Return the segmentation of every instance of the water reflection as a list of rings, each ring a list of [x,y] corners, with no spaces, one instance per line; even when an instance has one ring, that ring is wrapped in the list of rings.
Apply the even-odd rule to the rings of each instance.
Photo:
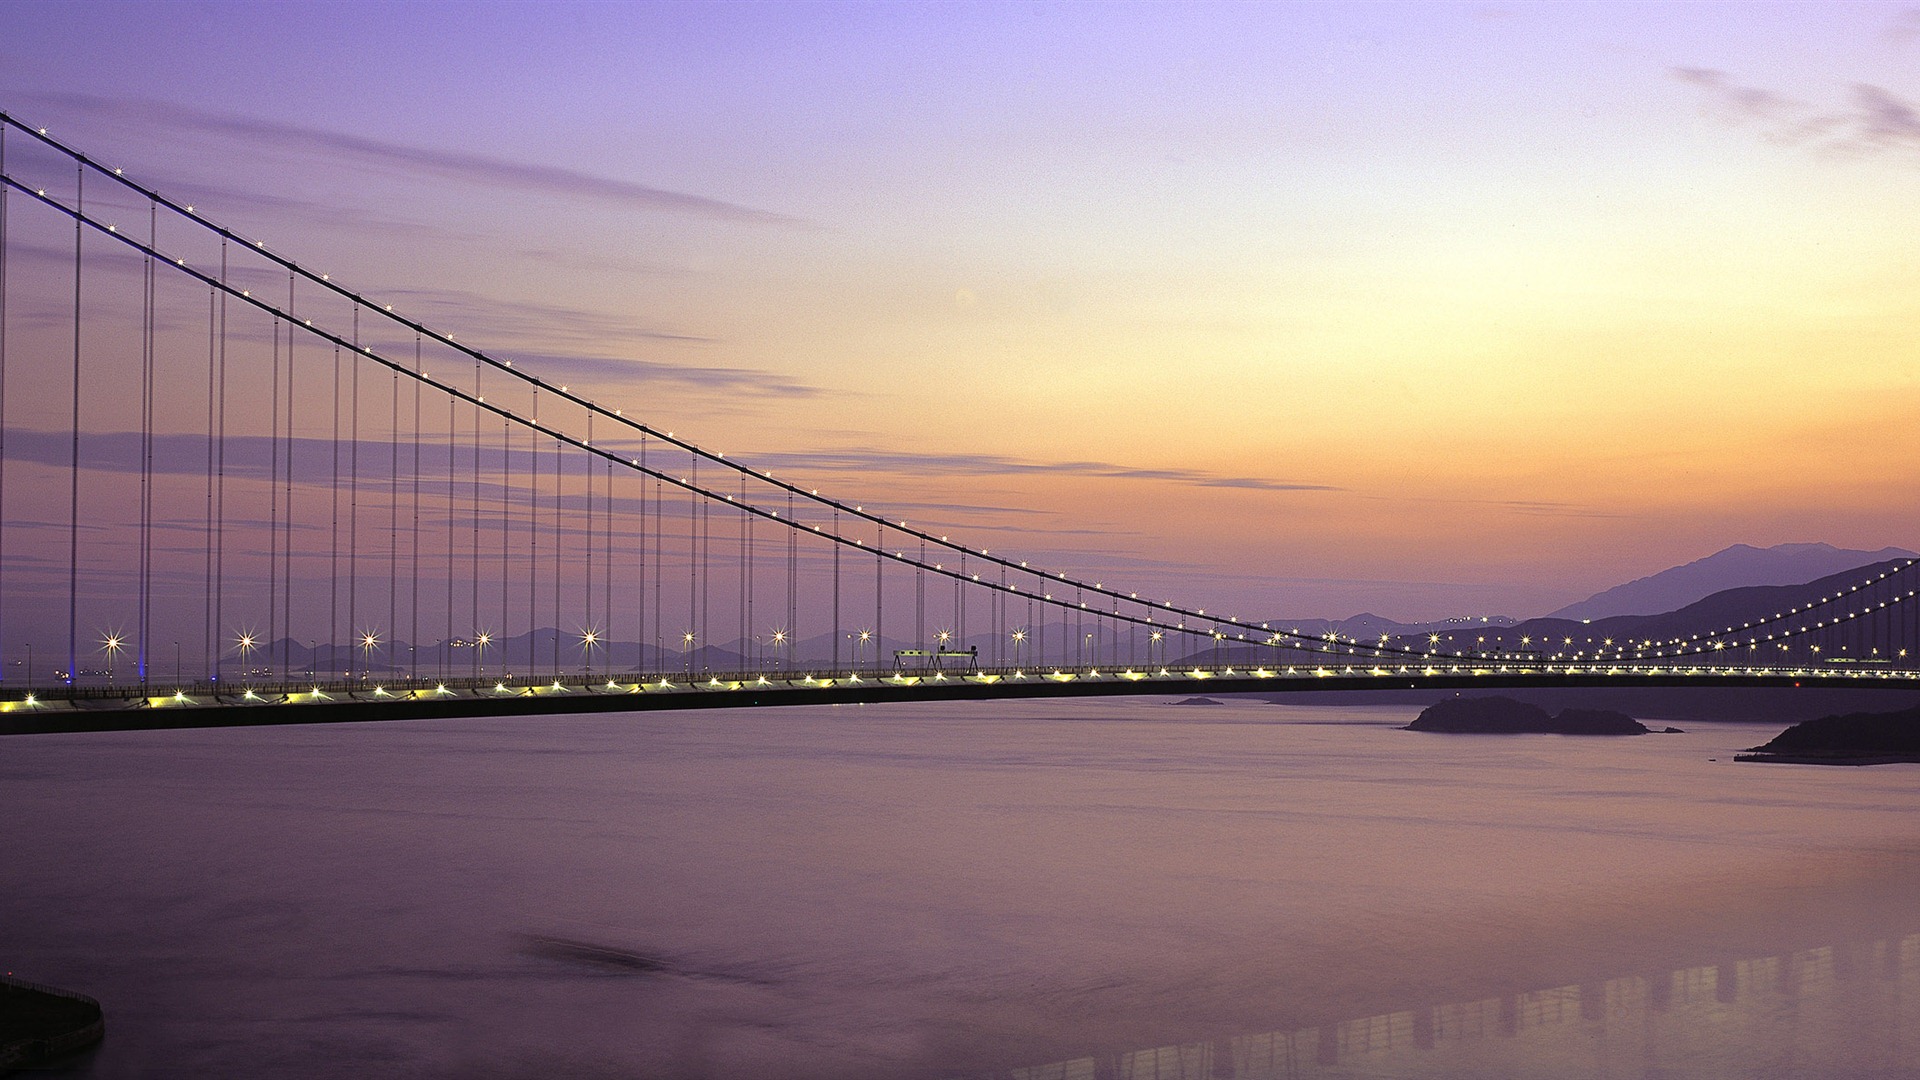
[[[1270,1078],[1587,1077],[1623,1080],[1672,1080],[1684,1077],[1887,1077],[1920,1075],[1920,933],[1759,957],[1399,1011],[1297,1030],[1264,1032],[1219,1040],[1113,1052],[984,1075],[981,1080],[1263,1080]]]

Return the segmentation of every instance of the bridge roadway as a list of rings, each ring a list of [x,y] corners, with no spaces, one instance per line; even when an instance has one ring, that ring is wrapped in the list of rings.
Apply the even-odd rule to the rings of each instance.
[[[1438,690],[1610,686],[1835,687],[1920,691],[1920,669],[1829,665],[1810,667],[1468,663],[1426,666],[1356,663],[1270,667],[1203,666],[1178,668],[919,669],[830,675],[790,672],[623,674],[463,678],[257,682],[216,687],[210,682],[163,690],[161,684],[10,689],[0,696],[0,735],[685,709],[897,702],[1312,691]]]

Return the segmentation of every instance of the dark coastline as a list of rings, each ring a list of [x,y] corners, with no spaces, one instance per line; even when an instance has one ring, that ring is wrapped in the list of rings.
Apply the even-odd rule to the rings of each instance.
[[[1853,765],[1920,763],[1920,706],[1895,712],[1846,714],[1826,716],[1796,724],[1765,744],[1735,757],[1735,761],[1788,764]]]
[[[97,1044],[104,1036],[104,1019],[100,1003],[89,996],[0,975],[0,1074],[42,1066]]]

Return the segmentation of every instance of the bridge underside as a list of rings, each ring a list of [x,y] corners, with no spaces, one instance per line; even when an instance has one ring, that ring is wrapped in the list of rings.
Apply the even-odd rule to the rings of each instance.
[[[0,734],[39,734],[727,708],[913,702],[1347,691],[1487,691],[1522,688],[1644,687],[1836,688],[1920,691],[1920,670],[1723,672],[1710,670],[1406,672],[1356,669],[1312,674],[1285,674],[1227,669],[1156,672],[945,673],[832,677],[738,676],[654,677],[653,681],[547,681],[536,684],[471,679],[383,686],[297,684],[214,690],[207,685],[164,694],[98,687],[0,702]]]

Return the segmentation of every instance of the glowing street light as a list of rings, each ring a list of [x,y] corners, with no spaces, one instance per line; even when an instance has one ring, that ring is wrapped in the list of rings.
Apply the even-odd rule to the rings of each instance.
[[[584,657],[584,668],[587,674],[591,677],[592,669],[591,659],[594,646],[599,642],[600,636],[597,630],[592,628],[588,628],[581,631],[579,635]]]
[[[371,652],[380,644],[380,640],[374,631],[365,631],[360,634],[358,643],[363,652],[362,679],[366,678],[370,671],[370,664]]]
[[[102,639],[102,651],[107,654],[107,671],[109,683],[113,682],[114,678],[115,662],[119,653],[124,647],[124,639],[119,633],[110,633]]]
[[[236,647],[242,656],[243,678],[250,673],[250,662],[251,652],[258,646],[258,639],[252,632],[242,631],[235,638]]]

